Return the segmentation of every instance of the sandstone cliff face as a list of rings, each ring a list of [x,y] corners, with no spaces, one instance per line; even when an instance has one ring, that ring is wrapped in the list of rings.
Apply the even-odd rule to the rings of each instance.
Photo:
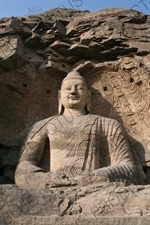
[[[77,69],[88,81],[91,86],[92,94],[92,106],[93,112],[107,117],[114,118],[121,122],[124,126],[128,134],[131,145],[136,151],[140,158],[148,179],[150,179],[150,128],[150,31],[150,16],[132,10],[116,9],[108,9],[92,13],[85,11],[81,11],[61,9],[54,9],[39,15],[24,17],[20,17],[4,18],[0,20],[0,88],[1,96],[0,101],[1,109],[0,114],[1,120],[0,125],[1,129],[0,138],[0,169],[1,183],[4,183],[3,174],[6,179],[13,181],[13,175],[19,153],[22,143],[30,128],[35,122],[53,115],[57,113],[57,93],[59,89],[62,78],[73,69]]]

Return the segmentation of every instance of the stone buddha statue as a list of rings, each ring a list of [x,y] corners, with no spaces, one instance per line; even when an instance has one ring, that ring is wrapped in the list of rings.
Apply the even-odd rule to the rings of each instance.
[[[18,186],[41,187],[43,188],[65,186],[78,185],[84,186],[85,185],[104,182],[114,182],[119,181],[132,183],[132,184],[137,182],[137,169],[128,142],[120,124],[116,120],[96,115],[91,113],[91,93],[86,81],[77,71],[72,71],[66,76],[62,82],[61,89],[58,96],[59,100],[59,114],[55,116],[45,119],[36,123],[32,128],[23,147],[21,156],[15,174],[15,181]]]

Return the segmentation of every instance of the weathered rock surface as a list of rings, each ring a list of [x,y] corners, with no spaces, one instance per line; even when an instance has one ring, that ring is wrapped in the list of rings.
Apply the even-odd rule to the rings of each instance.
[[[81,74],[87,79],[92,88],[92,94],[93,98],[92,107],[94,113],[117,119],[123,124],[128,134],[131,145],[138,154],[147,176],[147,183],[150,182],[150,135],[149,131],[150,121],[150,78],[149,74],[150,66],[150,16],[132,10],[116,9],[109,9],[91,13],[87,11],[81,11],[61,9],[54,9],[37,16],[4,18],[0,22],[0,74],[1,110],[0,115],[1,119],[0,148],[0,167],[1,183],[8,182],[13,182],[13,176],[19,152],[23,141],[33,123],[50,116],[57,114],[57,93],[60,86],[60,82],[65,75],[74,68],[78,69]]]
[[[48,190],[28,189],[20,188],[14,185],[0,185],[0,197],[1,201],[0,208],[0,225],[9,224],[19,225],[26,224],[60,225],[61,224],[67,225],[76,224],[87,225],[102,224],[106,225],[117,224],[121,225],[128,224],[138,224],[147,225],[149,224],[150,208],[150,186],[136,186],[124,187],[113,185],[110,186],[106,184],[105,188],[103,187],[95,187],[95,193],[89,194],[93,187],[87,186],[84,190],[73,188],[58,188]]]

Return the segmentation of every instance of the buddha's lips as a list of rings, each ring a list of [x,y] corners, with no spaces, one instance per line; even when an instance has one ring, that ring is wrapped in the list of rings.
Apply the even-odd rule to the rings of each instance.
[[[78,100],[80,98],[76,96],[69,96],[70,99],[74,100]]]

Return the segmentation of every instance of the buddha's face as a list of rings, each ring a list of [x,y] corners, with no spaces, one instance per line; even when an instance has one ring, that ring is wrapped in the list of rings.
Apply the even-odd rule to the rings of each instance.
[[[88,94],[88,89],[86,83],[81,79],[68,79],[64,81],[62,85],[60,94],[62,106],[63,104],[64,108],[73,109],[84,109],[87,104]]]

